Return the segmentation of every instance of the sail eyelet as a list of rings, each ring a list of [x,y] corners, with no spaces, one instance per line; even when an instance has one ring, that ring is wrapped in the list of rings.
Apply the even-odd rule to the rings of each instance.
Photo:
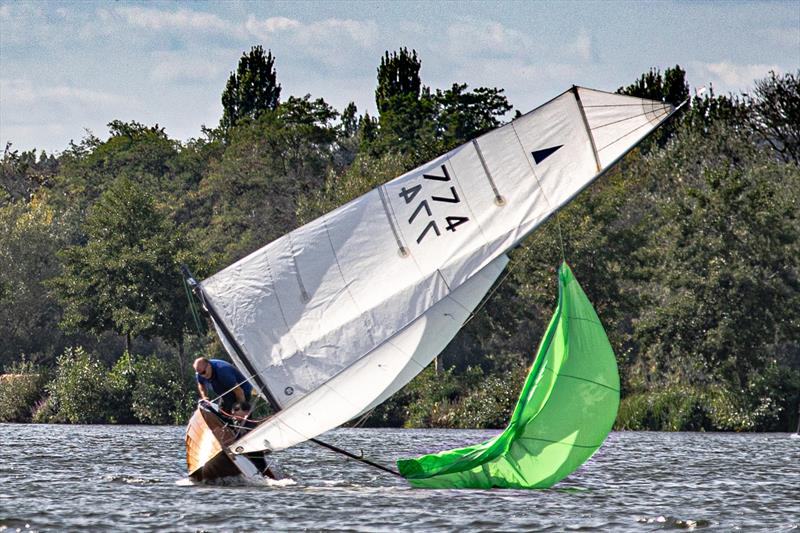
[[[289,386],[284,389],[285,396],[291,396],[294,392],[294,391],[293,387]]]

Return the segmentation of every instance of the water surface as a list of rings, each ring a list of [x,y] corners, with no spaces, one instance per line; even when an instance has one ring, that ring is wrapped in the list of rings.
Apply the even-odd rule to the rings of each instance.
[[[0,424],[0,531],[112,530],[117,531],[244,531],[325,530],[338,531],[553,531],[576,530],[651,531],[657,530],[780,531],[800,530],[800,439],[784,434],[653,433],[635,432],[612,433],[604,446],[584,467],[551,490],[413,490],[403,480],[308,444],[275,455],[295,483],[278,485],[239,482],[212,486],[191,484],[186,478],[182,427],[18,425]],[[398,458],[479,442],[497,433],[490,431],[374,429],[339,429],[323,436],[324,440],[388,465]]]

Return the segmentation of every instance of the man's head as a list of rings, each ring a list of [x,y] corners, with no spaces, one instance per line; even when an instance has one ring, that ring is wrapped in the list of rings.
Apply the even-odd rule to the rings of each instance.
[[[204,357],[199,357],[194,361],[193,366],[194,369],[197,374],[209,379],[213,376],[213,368],[208,359]]]

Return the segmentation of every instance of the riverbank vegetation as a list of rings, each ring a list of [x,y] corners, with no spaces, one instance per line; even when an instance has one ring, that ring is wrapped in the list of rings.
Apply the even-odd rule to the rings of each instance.
[[[55,155],[6,147],[0,163],[0,366],[0,421],[94,423],[183,423],[191,413],[196,395],[190,363],[197,354],[226,357],[216,338],[191,314],[178,266],[185,263],[201,279],[311,219],[509,120],[515,111],[501,89],[454,84],[442,90],[423,86],[417,53],[403,49],[381,58],[375,92],[378,115],[361,114],[354,104],[338,111],[318,97],[282,95],[275,57],[256,46],[243,57],[222,93],[223,113],[218,127],[203,127],[203,136],[183,143],[170,138],[161,126],[112,120],[106,141],[90,133]],[[556,299],[555,269],[565,257],[600,314],[617,355],[623,390],[618,429],[788,431],[797,425],[800,383],[800,72],[768,75],[757,81],[751,94],[701,96],[512,252],[508,274],[492,296],[431,367],[360,422],[377,426],[500,427],[506,423]],[[619,92],[678,104],[690,96],[684,71],[677,66],[646,73]]]

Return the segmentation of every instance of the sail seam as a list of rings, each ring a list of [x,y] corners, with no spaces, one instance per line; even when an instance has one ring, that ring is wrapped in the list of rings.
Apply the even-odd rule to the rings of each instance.
[[[596,166],[598,172],[602,171],[602,165],[600,159],[598,150],[593,136],[591,130],[579,93],[578,88],[573,85],[572,91],[576,101],[580,114],[582,118],[587,135],[595,158]]]
[[[399,249],[400,257],[405,257],[409,255],[409,250],[404,245],[394,221],[393,216],[394,215],[384,189],[385,185],[380,185],[378,189],[379,196],[393,234]]]
[[[574,379],[597,385],[615,392],[620,392],[619,390],[604,384],[588,379],[580,377],[567,374],[559,373],[557,377],[565,377]]]
[[[636,103],[624,104],[584,104],[584,108],[608,108],[625,107],[629,107],[642,106],[641,102],[634,102]],[[618,96],[624,96],[623,94]]]
[[[519,436],[517,439],[519,441],[537,441],[546,442],[554,444],[560,444],[566,446],[576,447],[581,448],[594,449],[600,447],[603,443],[592,445],[581,445],[573,443],[569,443],[536,437]]]

